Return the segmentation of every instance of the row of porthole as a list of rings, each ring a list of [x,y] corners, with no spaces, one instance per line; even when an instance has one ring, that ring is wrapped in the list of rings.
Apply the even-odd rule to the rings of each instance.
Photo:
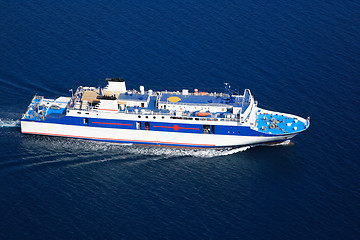
[[[150,116],[146,116],[144,117],[148,119],[149,117]],[[166,117],[163,116],[160,118],[164,119]],[[153,116],[153,119],[156,119],[156,116]],[[141,118],[140,114],[139,116],[138,114],[138,118]]]
[[[83,114],[81,112],[77,112],[77,114]],[[87,112],[84,113],[87,115],[89,115],[89,113]],[[99,115],[97,114],[96,114],[97,116]]]
[[[195,120],[207,121],[205,120],[212,121],[218,121],[218,119],[214,119],[212,120],[204,118],[200,118],[200,120],[199,118],[195,118]],[[187,120],[192,120],[192,118],[183,118]],[[235,121],[235,119],[228,119],[231,121]],[[150,116],[145,116],[146,119],[150,118],[148,117]],[[156,119],[156,116],[153,116],[153,119]],[[225,121],[224,119],[220,119],[220,121]],[[140,114],[139,116],[138,114],[138,118],[141,118]],[[166,117],[162,116],[161,118],[163,119]],[[79,114],[81,114],[81,112],[76,112]],[[84,113],[88,115],[90,113]],[[98,115],[97,113],[96,115]]]
[[[194,118],[196,120],[207,121],[205,120],[212,121],[218,121],[218,119],[214,119],[200,118]],[[180,117],[181,118],[176,118],[177,119],[189,120],[193,120],[193,118],[182,118]],[[236,119],[230,119],[228,120],[227,121],[231,120],[229,121],[236,121]],[[150,116],[145,116],[146,119],[150,118],[148,117]],[[141,118],[141,115],[138,115],[138,118]],[[153,116],[153,119],[156,119],[156,116]],[[220,121],[225,121],[224,119],[220,119]],[[166,117],[162,116],[161,118],[163,119]],[[170,117],[172,118],[176,119],[174,118],[176,117]]]

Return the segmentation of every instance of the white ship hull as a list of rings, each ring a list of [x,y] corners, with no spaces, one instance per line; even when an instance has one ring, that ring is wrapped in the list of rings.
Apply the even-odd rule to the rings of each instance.
[[[120,143],[127,143],[153,145],[188,147],[208,148],[219,147],[229,147],[249,145],[255,145],[263,143],[278,142],[287,140],[295,136],[297,134],[292,134],[284,136],[265,137],[257,136],[238,136],[203,134],[183,133],[161,132],[156,131],[136,130],[105,128],[56,124],[39,122],[23,121],[21,123],[21,133],[32,134],[54,136],[75,138]]]

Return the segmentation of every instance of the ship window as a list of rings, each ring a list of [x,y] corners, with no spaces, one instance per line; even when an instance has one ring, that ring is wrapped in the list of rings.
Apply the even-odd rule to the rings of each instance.
[[[153,116],[153,119],[156,119],[156,116]]]
[[[148,116],[144,117],[147,118],[148,118]]]
[[[141,130],[141,122],[136,122],[136,128],[137,130]]]
[[[141,103],[141,108],[144,108],[145,106],[145,104],[143,103]]]
[[[141,118],[140,114],[138,117],[139,118]]]
[[[210,132],[210,125],[203,125],[203,133],[205,134],[209,134]]]
[[[145,122],[145,130],[150,130],[150,126],[149,122]]]
[[[215,126],[213,124],[211,127],[211,133],[214,134],[215,134]]]
[[[163,119],[166,117],[162,116],[162,120]]]
[[[199,120],[199,118],[195,118],[195,120]]]

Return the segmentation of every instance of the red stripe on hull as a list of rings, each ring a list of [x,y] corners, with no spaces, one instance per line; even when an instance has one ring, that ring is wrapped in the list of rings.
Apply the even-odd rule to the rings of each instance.
[[[120,125],[133,126],[133,124],[126,124],[116,123],[112,123],[98,122],[91,122],[97,124],[101,124],[116,125]]]
[[[109,111],[116,111],[116,112],[120,110],[108,109],[98,109],[96,110]]]
[[[199,130],[199,128],[190,128],[180,127],[177,125],[173,125],[175,126],[154,126],[152,127],[159,128],[171,128],[175,130],[176,131],[178,131],[180,129],[197,130]]]

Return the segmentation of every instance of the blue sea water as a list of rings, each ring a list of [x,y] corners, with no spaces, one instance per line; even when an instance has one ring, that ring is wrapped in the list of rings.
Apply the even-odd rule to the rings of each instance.
[[[360,107],[360,2],[350,0],[276,1],[220,1],[216,0],[184,1],[77,1],[0,1],[0,88],[1,92],[0,117],[0,239],[360,239],[360,165],[359,161]],[[230,82],[233,88],[240,89],[249,88],[262,107],[307,117],[311,116],[311,128],[293,139],[295,146],[258,147],[247,149],[196,150],[133,146],[123,146],[80,140],[24,135],[20,134],[19,119],[35,93],[50,98],[55,98],[80,85],[103,86],[105,77],[120,77],[126,78],[128,88],[136,88],[140,85],[156,90],[173,90],[185,88],[212,91],[222,91],[224,82]]]

